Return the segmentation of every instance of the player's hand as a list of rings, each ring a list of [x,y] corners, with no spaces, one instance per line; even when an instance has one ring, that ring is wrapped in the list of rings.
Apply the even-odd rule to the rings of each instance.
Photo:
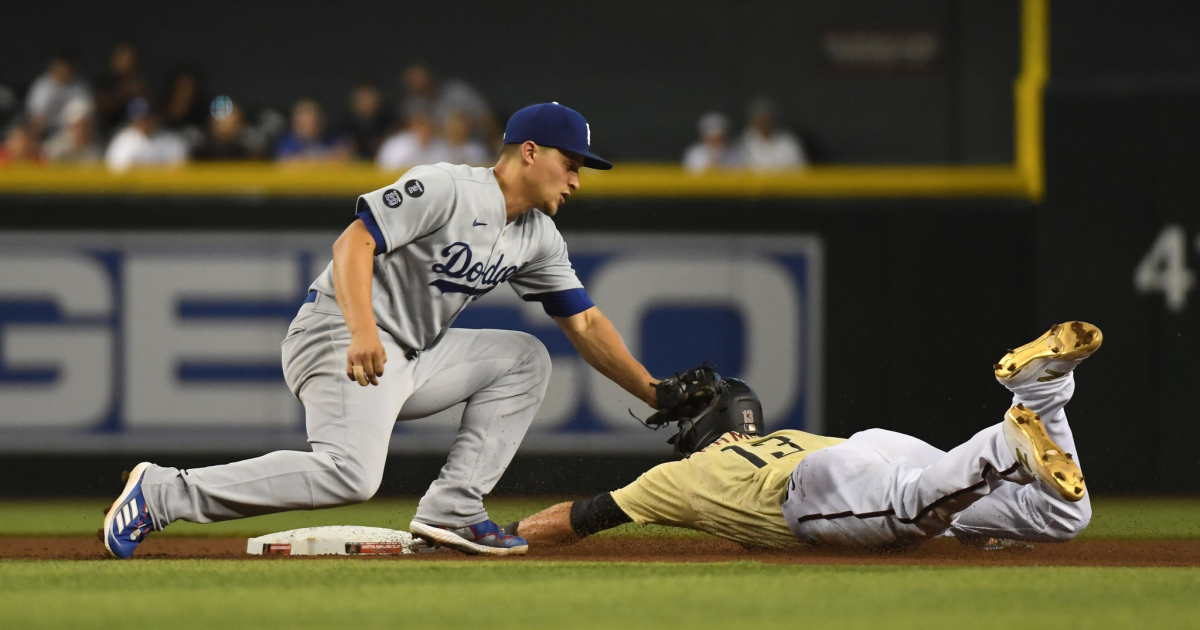
[[[376,330],[369,330],[361,333],[352,335],[347,357],[346,375],[350,380],[358,382],[361,386],[378,385],[377,377],[384,376],[384,366],[387,360],[386,353]],[[357,376],[355,367],[360,368]]]

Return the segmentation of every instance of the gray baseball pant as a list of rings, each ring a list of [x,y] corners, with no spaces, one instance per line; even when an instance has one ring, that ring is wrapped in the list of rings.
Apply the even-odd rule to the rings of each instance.
[[[415,519],[428,524],[461,527],[489,519],[481,498],[495,486],[513,457],[544,398],[552,367],[545,347],[533,336],[515,331],[450,329],[436,346],[411,360],[389,334],[379,331],[389,361],[377,386],[362,387],[346,377],[346,358],[351,336],[334,299],[320,294],[316,302],[303,305],[281,347],[286,384],[303,403],[311,452],[281,451],[231,464],[189,470],[152,466],[145,474],[142,489],[152,517],[159,530],[175,520],[206,523],[287,511],[335,507],[369,500],[380,486],[394,422],[430,416],[463,401],[467,403],[454,444],[442,472],[421,500]]]

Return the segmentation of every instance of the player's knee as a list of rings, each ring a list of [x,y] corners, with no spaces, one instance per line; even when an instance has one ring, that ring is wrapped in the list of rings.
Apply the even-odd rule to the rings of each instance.
[[[542,342],[530,334],[517,332],[518,343],[523,347],[522,356],[530,374],[539,381],[548,381],[551,371],[551,360],[548,351]]]
[[[342,504],[346,505],[365,502],[373,497],[381,486],[383,473],[382,467],[367,467],[355,462],[344,462],[338,462],[337,469],[339,481],[336,493]]]
[[[349,479],[345,487],[345,493],[343,497],[347,504],[352,504],[365,502],[371,499],[377,493],[382,481],[381,474],[379,477],[371,478],[361,476]]]
[[[1058,520],[1060,525],[1059,529],[1063,540],[1071,540],[1085,530],[1090,523],[1092,512],[1089,498],[1086,496],[1078,502],[1069,504]]]
[[[1089,499],[1086,495],[1081,501],[1072,503],[1056,500],[1050,503],[1044,522],[1044,527],[1042,533],[1046,538],[1045,542],[1068,542],[1083,532],[1090,523],[1092,510]]]

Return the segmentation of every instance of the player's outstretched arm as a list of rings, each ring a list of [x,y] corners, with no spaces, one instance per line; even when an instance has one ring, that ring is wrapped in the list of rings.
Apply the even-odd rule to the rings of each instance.
[[[604,493],[587,500],[561,503],[514,523],[507,525],[503,528],[507,533],[523,537],[531,544],[571,544],[595,533],[633,521],[617,504],[610,493]]]
[[[556,322],[589,365],[653,408],[658,408],[654,384],[657,380],[632,356],[620,335],[608,319],[600,312],[599,307],[593,307],[570,317],[554,317]]]
[[[520,532],[519,536],[523,537],[532,544],[568,544],[576,542],[582,539],[571,526],[570,519],[570,513],[573,502],[565,502],[553,506],[515,523],[508,525],[505,529],[513,529]]]
[[[378,385],[377,376],[383,376],[386,353],[379,336],[371,300],[372,280],[376,243],[374,238],[364,225],[361,219],[356,219],[337,240],[333,247],[333,282],[337,301],[351,335],[351,342],[347,357],[346,373],[350,380],[358,380],[360,385]],[[364,378],[357,379],[354,370],[356,366],[361,368]]]

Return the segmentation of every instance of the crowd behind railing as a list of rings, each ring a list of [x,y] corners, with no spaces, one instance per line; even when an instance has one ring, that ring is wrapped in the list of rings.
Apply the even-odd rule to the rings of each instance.
[[[199,68],[188,64],[173,68],[157,90],[142,67],[136,46],[124,41],[113,47],[104,74],[89,79],[83,76],[73,53],[56,54],[23,94],[0,84],[0,165],[61,163],[102,164],[117,172],[137,166],[176,166],[191,161],[273,160],[286,163],[316,163],[373,162],[383,169],[400,169],[419,164],[442,162],[482,165],[493,163],[502,145],[502,124],[479,89],[460,79],[436,77],[426,65],[412,64],[402,74],[403,97],[390,103],[380,82],[366,78],[356,83],[348,96],[345,114],[332,124],[322,103],[308,97],[295,102],[289,115],[268,107],[250,113],[236,97],[209,94]],[[713,110],[699,118],[697,140],[683,151],[682,165],[695,172],[718,168],[791,169],[806,167],[808,160],[798,136],[779,126],[777,106],[769,99],[757,99],[748,106],[745,130],[735,135],[729,116]]]

